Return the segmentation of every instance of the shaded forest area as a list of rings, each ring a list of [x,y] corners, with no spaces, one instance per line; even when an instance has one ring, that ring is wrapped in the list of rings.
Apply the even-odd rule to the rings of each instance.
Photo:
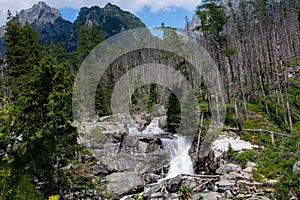
[[[300,198],[300,175],[292,172],[293,163],[300,160],[300,78],[300,10],[299,1],[294,0],[282,1],[267,1],[257,0],[222,4],[218,1],[205,1],[197,7],[196,13],[201,20],[201,25],[193,31],[200,32],[196,39],[211,55],[220,71],[226,92],[227,110],[225,128],[236,130],[242,138],[266,147],[255,160],[260,164],[254,178],[261,179],[262,175],[268,178],[277,178],[281,180],[276,187],[276,198],[285,200],[291,192]],[[81,63],[91,50],[105,38],[95,27],[79,26],[77,30],[78,40],[76,51],[69,53],[58,44],[41,45],[38,34],[33,31],[29,24],[21,26],[17,17],[8,14],[5,45],[6,53],[1,63],[0,141],[1,169],[0,195],[2,199],[44,199],[52,195],[61,195],[66,191],[81,191],[93,188],[102,190],[101,185],[80,173],[73,173],[65,168],[69,163],[80,162],[80,155],[87,154],[86,150],[77,143],[77,133],[75,128],[71,126],[72,118],[72,90],[74,79]],[[127,71],[140,64],[156,58],[148,58],[152,50],[136,52],[141,60],[132,60],[135,54],[120,58],[108,69],[97,87],[96,109],[99,116],[111,115],[110,98],[116,80]],[[151,84],[137,90],[132,95],[132,112],[147,112],[155,104],[166,105],[169,125],[180,123],[180,111],[178,102],[172,93],[162,86]],[[180,58],[161,51],[156,51],[157,59],[163,63],[171,63],[191,81],[194,88],[199,90],[199,109],[209,114],[209,95],[203,82],[193,76],[192,69],[185,61]],[[287,137],[276,137],[273,145],[268,134],[256,133],[252,131],[261,130],[281,133]]]

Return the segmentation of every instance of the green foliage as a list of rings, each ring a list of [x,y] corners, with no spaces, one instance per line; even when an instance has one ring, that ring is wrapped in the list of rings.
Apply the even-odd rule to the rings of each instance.
[[[236,49],[225,49],[227,50],[223,50],[221,53],[222,55],[228,57],[233,55],[236,51]]]
[[[12,199],[35,199],[34,195],[36,190],[30,183],[32,177],[40,182],[47,183],[47,187],[39,187],[38,190],[42,192],[45,196],[59,192],[61,175],[58,168],[68,164],[68,160],[73,157],[77,146],[77,134],[74,129],[70,124],[72,117],[71,98],[73,77],[68,70],[69,63],[65,61],[58,62],[58,57],[49,51],[44,51],[42,46],[39,45],[39,38],[36,33],[32,31],[29,25],[21,26],[18,21],[18,16],[11,18],[7,24],[7,38],[5,41],[5,46],[7,51],[5,55],[6,60],[4,86],[7,92],[3,94],[2,99],[4,99],[2,107],[0,111],[1,125],[0,131],[1,155],[1,160],[0,165],[4,167],[4,177],[2,184],[3,191],[9,191],[5,188],[12,188]]]
[[[234,107],[234,106],[230,104],[226,106],[226,112],[225,121],[225,125],[232,127],[237,127],[238,123],[238,119],[236,117]]]
[[[259,178],[260,175],[264,175],[266,178],[271,179],[280,178],[280,180],[276,187],[276,197],[279,199],[289,199],[289,192],[292,192],[298,196],[300,196],[299,174],[293,173],[292,169],[295,162],[300,160],[300,154],[299,150],[300,146],[299,136],[299,132],[289,137],[283,138],[280,140],[276,140],[276,146],[272,146],[266,149],[264,153],[264,157],[260,161],[259,167],[255,173],[255,178]]]
[[[179,101],[174,93],[171,93],[171,94],[168,98],[166,106],[167,112],[167,122],[170,127],[171,125],[172,124],[179,124],[181,119],[181,114],[180,105]],[[175,131],[174,129],[173,127],[173,131]]]
[[[147,107],[148,112],[153,105],[157,104],[157,100],[158,94],[156,90],[156,84],[152,84],[150,85],[150,89],[149,100],[147,106]]]
[[[193,192],[193,188],[189,188],[188,186],[184,185],[182,185],[179,189],[179,194],[180,192],[179,197],[180,200],[185,200],[192,199]]]
[[[44,199],[44,198],[41,192],[37,191],[35,187],[36,187],[33,183],[29,178],[28,175],[23,174],[19,172],[13,171],[14,174],[10,174],[8,179],[3,179],[7,181],[4,185],[2,181],[0,184],[1,189],[2,187],[1,195],[2,199],[11,200],[17,199],[22,200],[34,199],[35,200],[40,200]],[[10,187],[8,188],[4,189],[6,188],[4,187]]]
[[[114,193],[110,192],[106,193],[105,192],[104,197],[107,199],[109,199],[113,197]]]
[[[247,162],[249,161],[253,162],[256,161],[257,157],[258,159],[258,153],[254,150],[244,150],[244,151],[240,153],[237,157],[241,164],[242,168],[246,168]]]
[[[282,130],[287,130],[287,127],[285,123],[284,124],[284,119],[283,115],[284,115],[282,111],[282,107],[277,105],[275,105],[277,104],[271,101],[268,101],[267,103],[269,110],[270,114],[268,115],[268,119],[275,124]],[[277,114],[276,111],[276,106],[277,108]]]
[[[300,196],[300,174],[298,173],[291,173],[285,172],[280,180],[280,182],[276,185],[275,190],[276,188],[276,198],[285,200],[286,199],[290,199],[290,195],[289,197],[290,192],[291,192],[298,197]]]
[[[237,158],[238,154],[236,151],[234,151],[230,143],[228,147],[228,152],[227,153],[230,159],[231,158]]]
[[[204,33],[208,34],[212,34],[217,38],[219,37],[219,33],[223,30],[224,26],[228,23],[228,18],[226,15],[224,6],[217,3],[213,1],[208,0],[204,0],[201,5],[197,7],[197,9],[196,13],[199,17],[201,22],[201,26],[196,29],[200,29],[205,32]]]
[[[97,29],[95,25],[91,25],[93,26],[89,27],[86,25],[80,26],[79,23],[77,29],[78,39],[77,48],[75,52],[73,52],[73,60],[74,64],[76,67],[75,71],[77,71],[79,68],[81,64],[86,57],[92,50],[95,47],[102,42],[105,38],[105,36]]]
[[[193,98],[197,96],[192,92],[188,91],[185,91],[182,98],[182,105],[183,103],[181,110],[182,114],[181,123],[181,129],[182,134],[189,136],[192,138],[198,133],[199,120],[198,103],[196,98]]]
[[[140,195],[142,194],[136,194],[133,196],[134,200],[143,200],[142,196]]]

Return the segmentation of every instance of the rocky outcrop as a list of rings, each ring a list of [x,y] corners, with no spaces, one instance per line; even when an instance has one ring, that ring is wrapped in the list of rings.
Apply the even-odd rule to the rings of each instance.
[[[41,1],[37,4],[35,4],[32,8],[25,10],[21,10],[19,14],[19,20],[22,25],[23,25],[27,22],[30,24],[35,23],[35,25],[40,26],[48,23],[53,24],[59,18],[61,18],[61,16],[60,12],[56,9],[47,5],[46,3]]]
[[[121,172],[117,173],[114,173],[110,175],[106,176],[106,183],[107,181],[106,189],[108,193],[112,193],[117,197],[128,194],[130,194],[138,192],[142,190],[144,184],[142,178],[138,173],[134,172]]]
[[[195,28],[199,27],[201,24],[201,23],[200,19],[197,14],[194,14],[191,20],[192,21],[187,22],[187,24],[183,27],[179,29],[179,33],[180,32],[184,34],[192,37],[195,38],[199,37],[200,33],[199,31],[195,31]]]
[[[255,145],[253,145],[249,142],[240,139],[239,136],[232,132],[222,132],[218,137],[211,145],[206,156],[200,155],[199,154],[197,158],[194,159],[196,160],[195,171],[198,172],[204,171],[207,173],[218,173],[216,170],[220,167],[221,160],[222,156],[226,154],[228,151],[230,145],[232,149],[232,150],[238,152],[240,152],[244,150],[252,149],[258,147]],[[219,173],[221,173],[225,172],[223,171]],[[218,169],[221,170],[223,169]]]
[[[239,152],[243,150],[246,150],[253,149],[253,145],[251,143],[240,139],[241,138],[234,133],[232,132],[225,132],[221,134],[220,134],[217,139],[213,142],[211,148],[214,152],[216,157],[220,157],[221,156],[228,151],[229,145],[231,146],[233,150]]]
[[[243,140],[233,133],[222,133],[212,145],[207,156],[201,157],[195,165],[199,170],[197,175],[186,174],[182,174],[175,177],[162,179],[167,171],[169,160],[167,159],[166,152],[162,144],[162,138],[174,139],[174,136],[170,134],[154,134],[141,130],[149,123],[148,116],[132,116],[132,119],[127,116],[121,115],[119,116],[110,116],[92,119],[86,119],[82,122],[75,125],[78,129],[81,141],[91,152],[98,160],[94,167],[92,164],[88,172],[95,176],[100,176],[104,177],[105,183],[105,191],[106,195],[112,195],[112,199],[132,200],[137,198],[150,199],[176,199],[181,198],[185,195],[193,199],[198,199],[201,197],[208,199],[216,198],[221,200],[238,198],[259,199],[267,199],[265,193],[274,193],[274,186],[279,180],[264,180],[264,182],[258,182],[253,179],[252,171],[257,167],[256,163],[248,162],[243,170],[239,164],[231,163],[231,160],[226,160],[226,155],[229,145],[237,152],[247,149],[251,149],[254,146]],[[133,135],[129,133],[129,126],[123,123],[126,122],[137,128]],[[82,162],[96,162],[90,157],[85,157]],[[153,129],[152,122],[158,123],[158,120],[154,120],[147,126]],[[221,146],[221,141],[225,143],[227,149]],[[201,172],[200,168],[201,164],[203,168]],[[211,174],[199,174],[205,172]],[[119,119],[128,119],[123,121]],[[106,173],[100,173],[100,170]]]
[[[162,146],[162,142],[158,136],[145,135],[143,134],[130,135],[124,124],[115,122],[113,120],[110,122],[84,122],[80,124],[78,128],[80,137],[80,143],[89,149],[94,156],[99,159],[100,163],[107,166],[109,171],[129,172],[150,173],[160,172],[164,166],[168,164],[168,160],[166,156],[166,153]],[[109,121],[110,117],[105,119]]]

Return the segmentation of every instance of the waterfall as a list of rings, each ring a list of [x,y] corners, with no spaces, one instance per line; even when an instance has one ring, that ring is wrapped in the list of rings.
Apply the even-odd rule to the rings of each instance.
[[[141,132],[144,134],[154,134],[152,135],[164,133],[162,129],[159,128],[159,117],[155,117],[151,122],[146,128],[146,129]]]
[[[193,165],[191,158],[189,155],[189,150],[191,147],[192,143],[192,139],[190,139],[184,136],[178,135],[176,135],[176,139],[167,139],[165,138],[161,139],[163,143],[164,148],[168,149],[167,150],[170,161],[170,165],[168,173],[166,178],[171,178],[176,176],[180,174],[194,174]]]
[[[175,135],[177,136],[173,139],[161,138],[161,140],[163,144],[163,146],[166,150],[170,161],[170,165],[168,173],[166,178],[170,178],[180,174],[194,174],[193,165],[191,158],[189,155],[189,150],[191,147],[192,143],[192,139],[189,138],[181,135]],[[159,128],[159,117],[155,117],[142,133],[145,134],[155,135],[156,134],[164,134],[163,130]],[[133,133],[137,133],[139,131],[131,126],[129,131]]]

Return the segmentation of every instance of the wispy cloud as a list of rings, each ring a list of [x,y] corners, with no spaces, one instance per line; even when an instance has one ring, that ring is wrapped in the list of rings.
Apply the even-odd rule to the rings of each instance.
[[[182,8],[188,10],[194,10],[197,5],[199,4],[200,0],[109,0],[66,0],[60,1],[54,0],[44,0],[48,5],[57,8],[65,8],[63,7],[77,8],[77,9],[84,6],[88,6],[86,7],[97,5],[101,7],[105,6],[109,2],[118,5],[121,9],[129,11],[133,13],[136,13],[141,10],[145,7],[149,7],[152,12],[163,11],[167,11],[175,7]],[[27,9],[31,7],[35,4],[39,2],[38,0],[0,0],[0,25],[4,24],[6,20],[8,10],[12,11],[13,13],[18,12],[23,9]]]

